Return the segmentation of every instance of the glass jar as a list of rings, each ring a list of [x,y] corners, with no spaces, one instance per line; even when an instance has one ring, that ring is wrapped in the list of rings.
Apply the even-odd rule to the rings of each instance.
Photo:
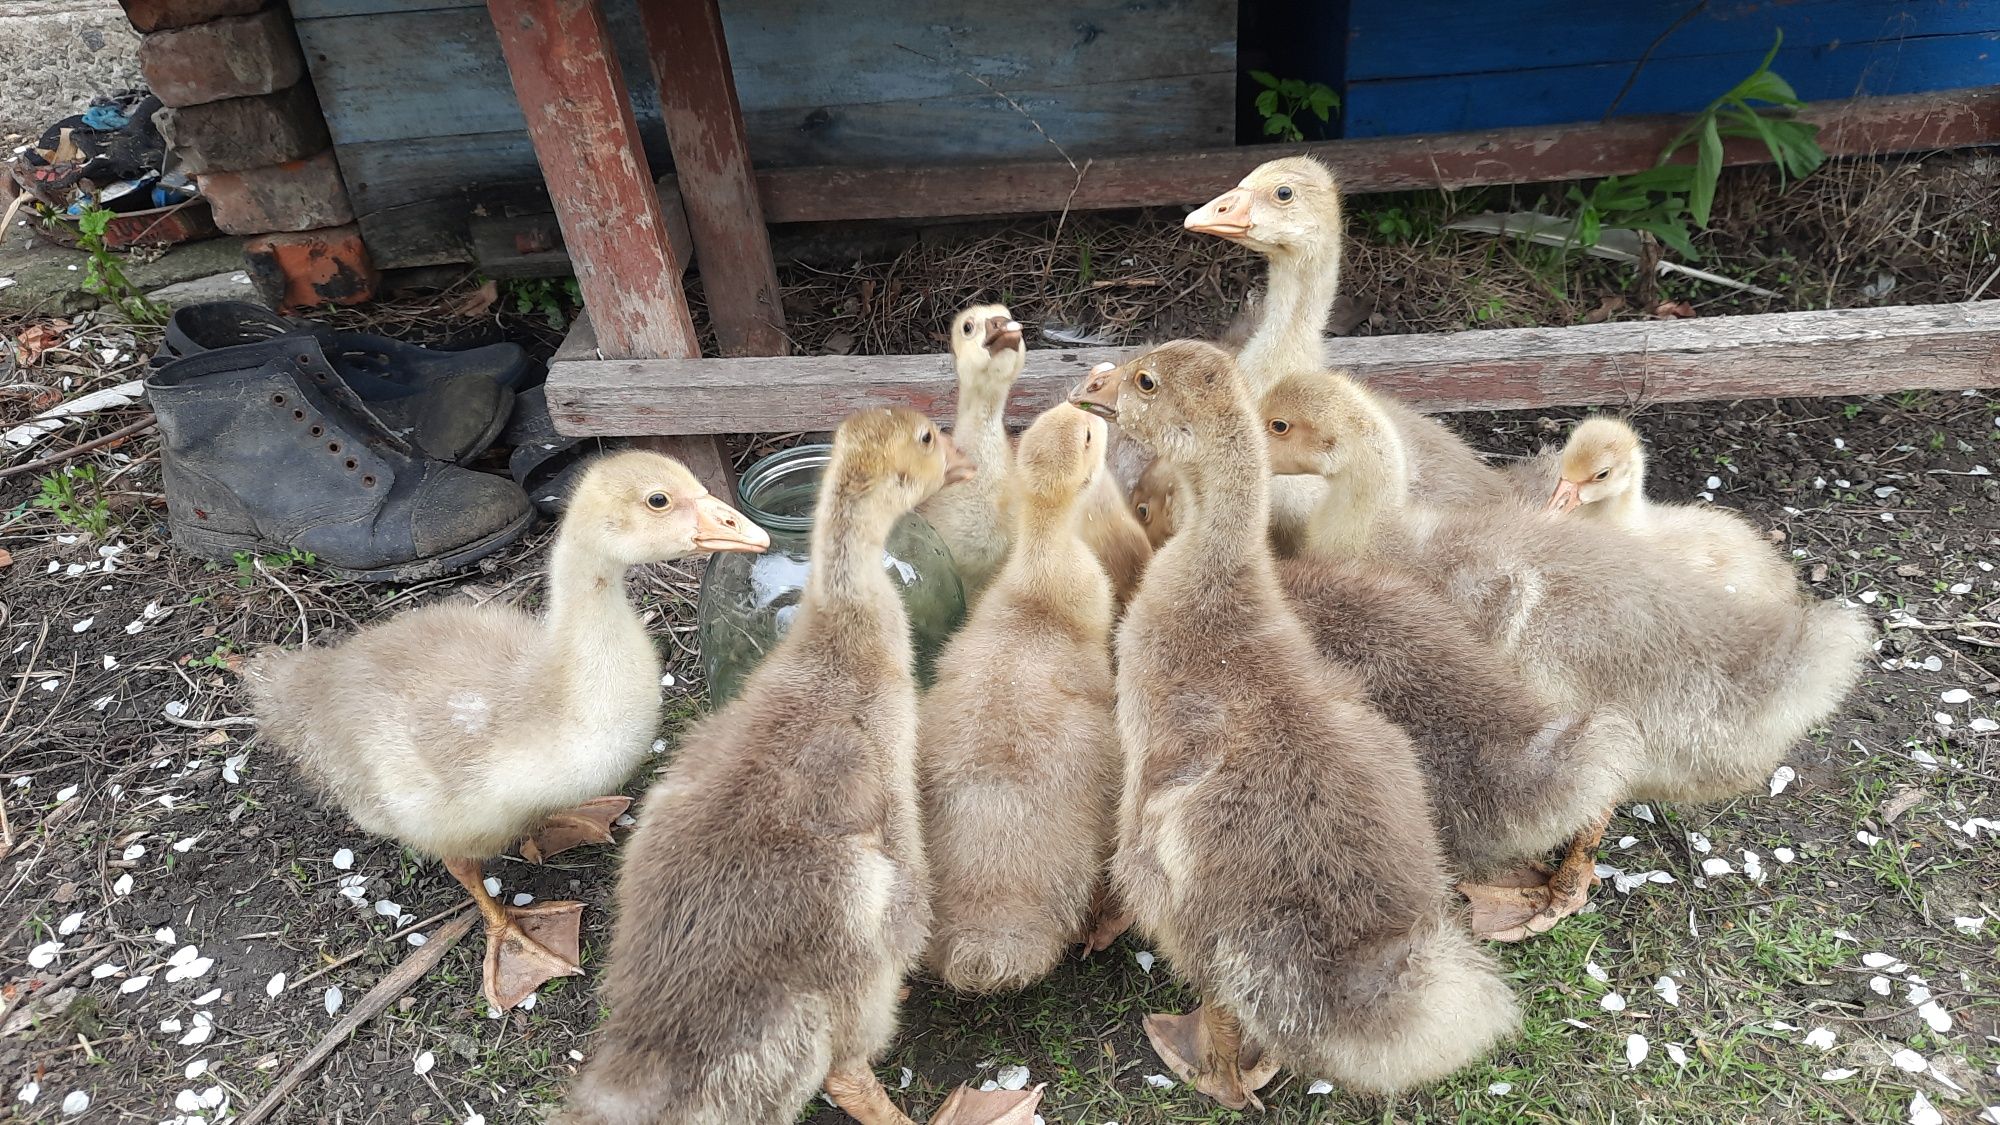
[[[807,583],[813,510],[832,446],[811,443],[779,451],[755,463],[739,480],[740,511],[769,533],[771,544],[763,554],[719,554],[710,559],[699,593],[697,635],[712,707],[719,707],[734,697],[755,667],[789,629]],[[948,549],[927,521],[912,512],[896,523],[887,540],[882,566],[901,595],[911,624],[917,682],[928,688],[939,649],[965,618],[965,592]]]

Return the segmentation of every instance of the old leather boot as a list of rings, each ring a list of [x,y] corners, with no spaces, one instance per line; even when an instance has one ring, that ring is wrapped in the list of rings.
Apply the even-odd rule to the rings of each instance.
[[[237,552],[309,551],[337,575],[361,581],[413,581],[465,566],[520,538],[535,517],[526,497],[514,483],[430,458],[385,425],[339,376],[312,336],[296,335],[208,351],[167,363],[146,381],[162,435],[162,468],[172,535],[178,547],[199,557],[226,562]]]
[[[298,335],[316,337],[327,360],[384,426],[432,457],[464,464],[492,445],[506,425],[514,404],[514,386],[527,381],[534,366],[519,346],[507,342],[457,352],[428,349],[369,333],[338,330],[308,321],[295,321],[248,302],[218,301],[177,308],[167,323],[164,344],[155,367],[206,351]]]

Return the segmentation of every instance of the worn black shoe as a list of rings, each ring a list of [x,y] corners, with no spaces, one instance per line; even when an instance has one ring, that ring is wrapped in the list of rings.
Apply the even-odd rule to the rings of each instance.
[[[452,352],[431,350],[370,333],[337,330],[307,321],[293,321],[252,303],[225,301],[185,306],[172,313],[155,367],[206,351],[298,335],[312,336],[338,374],[384,424],[433,457],[462,464],[490,447],[503,431],[512,412],[515,387],[531,382],[536,366],[517,345],[505,343]]]
[[[466,470],[432,457],[393,431],[345,381],[310,335],[289,335],[171,360],[148,377],[145,387],[162,435],[162,469],[171,535],[179,548],[198,557],[227,562],[237,553],[312,552],[333,574],[360,581],[416,581],[468,565],[521,538],[536,516],[523,491],[507,479]]]

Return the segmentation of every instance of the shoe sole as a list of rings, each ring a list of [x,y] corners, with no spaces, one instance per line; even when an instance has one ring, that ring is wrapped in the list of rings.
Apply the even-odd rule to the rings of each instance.
[[[355,569],[322,562],[316,564],[326,572],[342,579],[359,582],[414,582],[441,576],[471,565],[522,538],[537,518],[537,511],[532,507],[512,523],[485,537],[436,556],[381,568]],[[170,527],[174,544],[185,553],[214,562],[230,562],[239,554],[280,553],[292,549],[286,545],[262,540],[253,536],[182,527]]]

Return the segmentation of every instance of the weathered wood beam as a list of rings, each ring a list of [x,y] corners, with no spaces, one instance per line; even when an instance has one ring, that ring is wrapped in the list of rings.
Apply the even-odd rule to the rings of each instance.
[[[696,249],[709,315],[723,356],[776,356],[789,352],[774,261],[750,162],[748,143],[717,0],[639,0],[639,10],[678,182]]]
[[[1554,406],[1876,393],[1917,388],[1958,389],[2000,387],[2000,302],[1816,311],[1548,328],[1329,339],[1328,364],[1347,369],[1375,388],[1427,410],[1528,409]],[[955,380],[942,354],[880,357],[836,356],[746,359],[556,362],[551,366],[547,399],[562,431],[589,434],[762,432],[829,429],[854,410],[904,404],[943,418],[954,412]],[[1009,406],[1011,419],[1021,423],[1059,399],[1095,363],[1132,354],[1120,349],[1033,350]]]
[[[1654,165],[1664,148],[1686,124],[1685,117],[1632,117],[1606,122],[1490,131],[1101,157],[1091,160],[1080,175],[1061,160],[899,167],[808,167],[765,170],[756,175],[767,221],[776,223],[973,216],[1195,204],[1209,199],[1264,161],[1299,152],[1318,156],[1333,165],[1348,193],[1361,193],[1556,181],[1638,172]],[[2000,143],[2000,85],[1944,93],[1856,99],[1810,104],[1800,116],[1821,126],[1819,144],[1831,156],[1863,156]],[[1725,162],[1733,165],[1769,162],[1760,141],[1727,141]]]
[[[587,307],[591,310],[598,344],[605,355],[626,357],[699,356],[699,350],[656,190],[650,177],[629,96],[603,16],[595,0],[490,0],[488,6]]]

